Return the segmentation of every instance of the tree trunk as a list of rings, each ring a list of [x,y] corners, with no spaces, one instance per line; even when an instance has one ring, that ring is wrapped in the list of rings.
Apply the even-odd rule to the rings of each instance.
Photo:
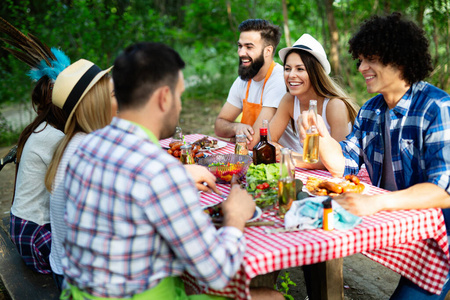
[[[284,29],[284,33],[287,47],[291,47],[292,46],[289,28],[288,23],[288,13],[287,9],[286,0],[282,0],[283,19]]]
[[[417,15],[416,19],[419,25],[419,26],[423,28],[423,23],[425,7],[425,1],[423,0],[418,0],[418,8]]]
[[[325,0],[325,7],[329,30],[331,43],[331,46],[329,58],[333,74],[338,75],[341,70],[339,60],[339,36],[333,10],[333,0]]]
[[[385,14],[387,14],[391,13],[391,9],[390,0],[386,0],[384,1],[384,5],[383,9]]]
[[[227,11],[228,20],[230,27],[231,31],[235,31],[237,27],[234,23],[231,11],[231,4],[230,0],[228,0],[226,1]]]

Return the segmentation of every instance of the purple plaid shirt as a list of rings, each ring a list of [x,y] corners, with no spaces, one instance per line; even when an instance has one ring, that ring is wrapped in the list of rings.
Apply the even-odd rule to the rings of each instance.
[[[232,227],[226,227],[216,230],[200,205],[198,192],[193,181],[181,163],[150,141],[148,136],[139,126],[115,117],[110,125],[89,135],[85,138],[69,163],[65,181],[65,192],[68,198],[66,216],[68,228],[65,244],[65,256],[62,260],[66,281],[95,296],[125,298],[154,287],[166,276],[179,276],[186,270],[209,287],[219,289],[225,286],[241,265],[245,251],[245,240],[241,231]]]

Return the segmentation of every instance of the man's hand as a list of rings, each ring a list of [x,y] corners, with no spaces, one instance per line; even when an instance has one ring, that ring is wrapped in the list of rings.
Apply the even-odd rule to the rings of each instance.
[[[216,178],[206,167],[198,165],[184,165],[185,168],[190,174],[196,184],[197,190],[209,193],[213,191],[218,194],[223,194],[217,187],[215,182]]]
[[[255,209],[256,204],[253,200],[252,196],[248,194],[246,190],[241,188],[239,184],[234,184],[231,188],[230,193],[227,199],[222,204],[222,208],[224,216],[224,226],[232,226],[244,231],[245,223],[253,216]]]
[[[247,144],[249,144],[253,139],[254,132],[253,128],[249,125],[241,123],[235,123],[233,124],[233,128],[236,136],[237,135],[243,134],[246,135],[247,139]]]
[[[311,118],[308,118],[308,112],[304,111],[301,116],[297,119],[297,124],[299,129],[299,133],[300,141],[303,145],[303,142],[306,137],[306,131],[310,126],[311,125],[315,125],[318,130],[320,136],[323,137],[329,136],[329,133],[326,127],[322,117],[319,115],[317,115],[317,120],[316,124],[310,124]]]
[[[345,193],[333,198],[339,204],[345,209],[351,213],[358,216],[365,216],[374,214],[378,212],[383,209],[381,202],[374,199],[374,197],[357,193]]]

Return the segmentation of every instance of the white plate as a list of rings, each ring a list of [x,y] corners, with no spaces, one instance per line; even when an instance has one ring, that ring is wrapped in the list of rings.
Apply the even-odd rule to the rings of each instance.
[[[259,207],[255,207],[255,211],[251,219],[248,220],[247,223],[250,222],[252,222],[258,219],[262,216],[262,211]],[[219,202],[218,204],[214,204],[203,206],[202,205],[202,209],[207,209],[207,208],[215,206],[220,204]]]
[[[262,210],[258,207],[256,205],[255,210],[255,211],[251,219],[246,222],[252,222],[260,218],[262,214]]]
[[[211,148],[203,149],[203,148],[198,151],[204,152],[217,150],[225,147],[227,144],[226,142],[218,140],[217,145],[215,147]]]

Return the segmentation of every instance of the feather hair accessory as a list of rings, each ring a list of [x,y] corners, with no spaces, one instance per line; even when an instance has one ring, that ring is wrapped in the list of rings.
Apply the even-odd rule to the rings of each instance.
[[[56,58],[55,60],[50,59],[51,66],[48,66],[45,60],[41,60],[37,67],[31,69],[27,74],[32,80],[38,81],[42,77],[46,75],[54,81],[55,81],[58,74],[70,65],[70,59],[64,52],[60,50],[55,48],[51,48],[52,52]]]
[[[1,17],[0,18],[0,32],[7,34],[10,38],[0,38],[3,41],[17,49],[2,47],[18,59],[24,62],[32,68],[27,74],[29,76],[34,80],[38,80],[42,77],[46,75],[54,81],[60,72],[70,65],[70,60],[64,52],[55,48],[51,49],[37,38],[31,34],[25,35]]]

